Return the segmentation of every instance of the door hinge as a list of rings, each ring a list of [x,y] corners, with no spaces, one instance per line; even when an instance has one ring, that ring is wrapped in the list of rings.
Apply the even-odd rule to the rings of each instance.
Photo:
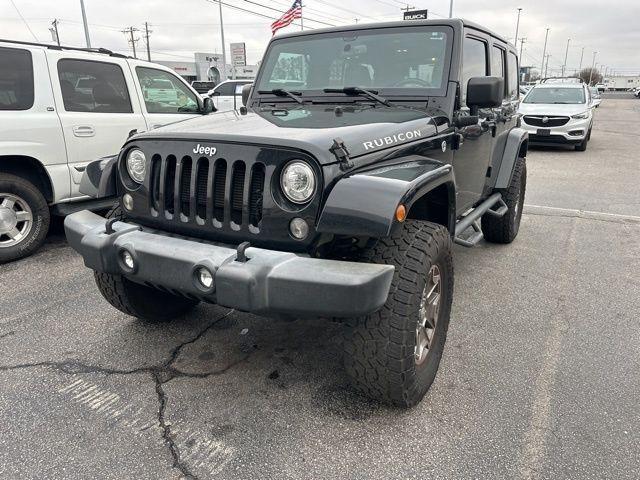
[[[344,142],[341,138],[334,139],[332,147],[329,149],[331,153],[333,153],[340,165],[340,170],[347,170],[353,167],[353,163],[350,161],[349,154]]]

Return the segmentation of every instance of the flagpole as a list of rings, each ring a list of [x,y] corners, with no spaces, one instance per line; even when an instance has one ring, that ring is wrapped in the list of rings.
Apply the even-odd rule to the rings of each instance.
[[[302,6],[303,6],[301,2],[300,6],[301,4],[301,10],[300,8],[301,16],[300,18],[301,22],[301,31],[305,30],[304,29],[303,22],[303,11]]]

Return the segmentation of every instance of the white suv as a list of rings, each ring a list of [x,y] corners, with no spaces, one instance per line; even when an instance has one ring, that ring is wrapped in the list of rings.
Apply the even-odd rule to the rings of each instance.
[[[242,90],[243,86],[252,83],[252,80],[228,80],[221,83],[206,93],[213,100],[216,110],[221,112],[235,110],[239,109],[242,105]]]
[[[51,213],[64,214],[86,208],[98,208],[106,206],[90,202],[79,191],[80,181],[87,163],[101,157],[116,154],[132,130],[142,131],[208,112],[211,108],[211,101],[205,101],[181,78],[164,66],[130,58],[101,49],[93,51],[0,40],[0,263],[26,256],[41,245],[47,233]]]
[[[582,83],[542,83],[533,87],[521,102],[518,112],[522,120],[522,128],[528,131],[530,144],[553,145],[563,144],[572,145],[579,151],[585,151],[590,137],[593,124],[592,101],[588,87]]]

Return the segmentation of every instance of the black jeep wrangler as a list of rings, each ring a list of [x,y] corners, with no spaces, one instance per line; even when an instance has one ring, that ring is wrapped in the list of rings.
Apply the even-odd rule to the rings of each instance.
[[[241,112],[214,113],[129,137],[117,158],[90,163],[85,175],[83,190],[97,197],[117,196],[118,205],[105,219],[86,210],[66,217],[66,237],[94,272],[99,290],[114,307],[130,315],[155,321],[180,316],[202,301],[259,314],[347,318],[344,343],[346,369],[360,391],[385,402],[408,407],[420,401],[435,378],[447,335],[453,291],[452,242],[471,247],[482,238],[497,243],[511,243],[518,233],[525,191],[527,133],[518,127],[518,68],[515,46],[481,27],[458,19],[359,25],[278,36],[270,42],[254,84],[245,88]]]

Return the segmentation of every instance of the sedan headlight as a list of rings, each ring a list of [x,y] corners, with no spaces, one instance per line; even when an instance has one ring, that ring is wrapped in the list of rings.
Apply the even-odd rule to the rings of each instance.
[[[128,153],[126,161],[127,170],[131,178],[136,182],[140,184],[143,183],[146,171],[146,158],[143,152],[137,149],[133,149]]]
[[[587,111],[574,115],[573,114],[571,118],[576,119],[585,119],[589,118],[590,111],[588,109]]]
[[[295,160],[289,163],[283,170],[281,176],[281,187],[283,192],[288,199],[295,203],[304,203],[310,200],[314,193],[316,182],[314,171],[308,164],[302,161]]]

